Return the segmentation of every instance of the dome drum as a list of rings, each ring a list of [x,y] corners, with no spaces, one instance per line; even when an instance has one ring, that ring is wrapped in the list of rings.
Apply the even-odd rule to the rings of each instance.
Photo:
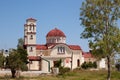
[[[48,33],[46,36],[46,42],[49,43],[65,43],[66,41],[66,37],[64,33],[60,30],[56,28],[54,29],[49,32]]]

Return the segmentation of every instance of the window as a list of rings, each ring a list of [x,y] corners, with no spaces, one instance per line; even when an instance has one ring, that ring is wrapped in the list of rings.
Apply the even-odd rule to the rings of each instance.
[[[34,24],[30,24],[29,30],[32,31],[30,30],[34,30]]]
[[[55,67],[60,67],[61,65],[61,60],[56,60],[58,61],[53,61],[54,68]]]
[[[30,46],[30,52],[34,51],[33,50],[32,46],[31,48]]]
[[[33,25],[33,30],[34,32],[35,28]]]
[[[30,35],[30,39],[33,39],[33,35]]]
[[[54,43],[54,39],[52,39],[52,43]]]
[[[29,29],[30,31],[32,27],[31,24]]]
[[[58,53],[65,53],[65,47],[58,47]]]

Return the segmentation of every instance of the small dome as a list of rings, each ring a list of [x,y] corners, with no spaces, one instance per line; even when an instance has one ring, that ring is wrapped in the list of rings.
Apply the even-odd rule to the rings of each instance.
[[[51,32],[50,30],[46,36],[47,37],[66,37],[64,33],[60,30],[56,28],[54,29],[51,30]]]

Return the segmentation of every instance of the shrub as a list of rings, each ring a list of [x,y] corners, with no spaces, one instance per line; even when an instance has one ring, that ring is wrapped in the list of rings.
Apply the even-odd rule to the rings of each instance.
[[[120,70],[120,64],[116,64],[115,67],[116,67],[119,72]]]
[[[87,69],[88,67],[87,63],[85,62],[80,66],[84,69]]]
[[[88,62],[84,62],[81,66],[81,68],[85,69],[92,68],[97,68],[97,66],[96,62],[92,62],[94,63],[90,62],[86,63]]]
[[[59,74],[62,75],[65,73],[70,71],[70,68],[66,67],[59,67]]]
[[[93,67],[93,63],[92,62],[88,62],[88,64],[87,62],[88,68],[92,68]]]
[[[93,62],[93,68],[97,68],[97,63],[95,62]]]

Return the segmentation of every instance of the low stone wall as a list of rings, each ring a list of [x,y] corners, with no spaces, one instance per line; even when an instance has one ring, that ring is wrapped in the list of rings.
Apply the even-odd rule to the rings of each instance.
[[[17,76],[21,75],[19,76],[29,77],[33,77],[45,75],[50,75],[50,73],[49,72],[37,71],[17,71],[16,73],[16,77]],[[11,75],[11,71],[0,71],[0,76],[7,76]]]
[[[0,76],[4,76],[11,75],[11,71],[0,71]]]
[[[21,77],[22,76],[27,76],[25,77],[30,76],[31,77],[44,75],[49,75],[50,73],[49,72],[37,71],[23,71],[25,72],[20,72]]]

